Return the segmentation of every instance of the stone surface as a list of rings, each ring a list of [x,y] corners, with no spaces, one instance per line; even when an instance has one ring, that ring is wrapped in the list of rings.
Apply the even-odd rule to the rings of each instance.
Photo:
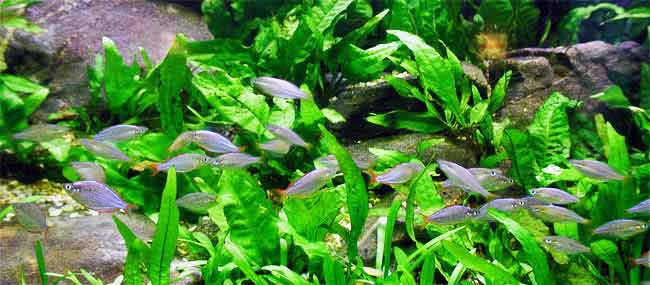
[[[433,160],[442,159],[456,162],[466,167],[472,167],[477,165],[477,150],[467,143],[456,141],[444,136],[427,134],[411,133],[370,139],[357,143],[350,144],[346,146],[354,158],[365,161],[372,155],[368,150],[370,148],[378,148],[399,151],[408,155],[416,156],[425,163],[427,163]],[[439,143],[419,153],[418,154],[417,147],[420,142],[427,140],[440,140]]]
[[[39,284],[38,271],[33,247],[36,240],[41,239],[43,243],[47,268],[49,272],[64,273],[68,271],[77,272],[82,269],[92,272],[94,276],[108,282],[112,281],[121,274],[124,260],[127,252],[124,242],[114,224],[111,215],[101,215],[75,218],[57,217],[49,218],[47,235],[26,232],[21,226],[14,224],[0,225],[0,255],[3,259],[0,263],[0,284],[17,284],[17,270],[22,263],[25,267],[25,273],[28,284]],[[118,215],[139,237],[145,240],[149,240],[153,234],[154,224],[147,218],[139,214]]]
[[[189,38],[197,40],[212,38],[201,17],[200,12],[186,7],[162,1],[141,0],[46,0],[27,8],[26,17],[46,29],[44,33],[34,35],[18,30],[8,34],[0,32],[0,38],[10,35],[9,47],[5,55],[10,71],[28,76],[51,87],[51,94],[34,117],[43,120],[50,113],[72,106],[81,106],[90,100],[86,74],[87,65],[93,62],[95,54],[102,51],[102,37],[112,38],[127,62],[140,53],[139,48],[144,48],[154,62],[163,58],[178,33],[182,33]]]
[[[560,92],[566,96],[584,102],[580,110],[589,114],[597,112],[605,112],[605,106],[601,102],[588,98],[592,95],[602,91],[614,84],[621,86],[627,96],[634,102],[638,99],[637,95],[640,81],[640,63],[648,60],[648,50],[644,51],[639,44],[632,42],[625,42],[616,46],[600,41],[595,41],[575,45],[570,47],[544,48],[527,48],[510,52],[508,58],[497,69],[513,71],[513,75],[504,105],[498,115],[503,118],[510,118],[516,125],[525,126],[531,121],[536,111],[550,94],[556,91]]]

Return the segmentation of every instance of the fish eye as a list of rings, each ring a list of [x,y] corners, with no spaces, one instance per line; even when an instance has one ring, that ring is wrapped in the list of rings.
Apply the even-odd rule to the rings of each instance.
[[[496,176],[497,175],[496,171],[492,170],[491,169],[490,175],[492,176]]]
[[[552,243],[552,240],[550,239],[544,239],[544,242],[548,244]]]
[[[536,195],[536,190],[532,189],[531,188],[530,193],[534,195],[535,193]]]
[[[64,184],[64,189],[67,190],[71,190],[72,189],[72,185],[70,184]]]

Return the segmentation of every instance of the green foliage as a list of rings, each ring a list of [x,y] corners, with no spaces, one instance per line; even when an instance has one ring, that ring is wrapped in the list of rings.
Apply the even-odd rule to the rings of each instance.
[[[528,134],[515,129],[507,129],[504,133],[502,143],[513,163],[513,167],[511,171],[512,175],[520,185],[524,186],[527,189],[534,188],[537,184],[537,180],[535,176],[539,169],[533,153],[529,151],[530,141],[530,137]]]
[[[0,74],[0,149],[8,148],[13,145],[11,136],[17,132],[28,127],[27,122],[29,117],[40,105],[45,100],[49,93],[48,89],[24,78],[11,75]]]
[[[176,175],[174,168],[171,168],[167,174],[167,181],[162,194],[162,199],[156,229],[151,246],[151,250],[148,256],[148,275],[152,284],[170,284],[170,266],[175,254],[178,233],[179,215],[179,211],[175,203],[177,190]]]
[[[475,270],[484,274],[490,279],[500,284],[520,284],[511,274],[483,259],[479,257],[469,253],[466,249],[455,243],[450,241],[442,241],[443,244],[446,250],[453,255],[456,260],[472,270]]]
[[[45,285],[49,284],[46,267],[44,255],[44,250],[42,244],[40,240],[37,240],[34,245],[35,254],[38,266],[38,270],[40,275],[41,283],[41,284]]]

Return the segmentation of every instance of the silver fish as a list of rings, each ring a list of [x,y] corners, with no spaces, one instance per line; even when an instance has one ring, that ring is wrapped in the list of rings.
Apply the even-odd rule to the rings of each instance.
[[[140,136],[147,132],[148,128],[140,126],[122,124],[109,127],[102,130],[92,138],[96,141],[108,141],[115,142],[127,140]]]
[[[568,204],[574,203],[578,201],[578,198],[560,189],[547,187],[542,187],[540,188],[534,188],[529,190],[531,196],[541,201],[553,204],[563,205]]]
[[[251,164],[259,162],[261,158],[242,153],[227,153],[214,158],[213,163],[216,166],[220,168],[243,168]]]
[[[288,186],[285,190],[278,191],[282,194],[292,196],[305,196],[310,194],[322,188],[336,173],[330,169],[326,168],[321,169],[316,169],[306,174],[296,181]]]
[[[47,228],[46,217],[42,210],[39,206],[34,203],[14,203],[13,208],[17,219],[20,225],[24,227],[27,231],[32,232],[44,232]]]
[[[52,140],[61,137],[66,133],[69,132],[69,128],[67,127],[51,124],[36,124],[30,126],[26,129],[13,135],[13,138],[17,140],[26,140],[38,142],[43,142]]]
[[[597,179],[602,180],[623,180],[625,177],[618,173],[607,164],[599,161],[593,160],[569,160],[570,163],[577,169],[586,176]]]
[[[71,162],[70,164],[72,168],[73,168],[80,178],[80,180],[89,181],[96,181],[101,183],[105,183],[106,178],[103,167],[97,163],[91,162]]]
[[[498,169],[480,168],[469,168],[468,170],[479,182],[487,191],[498,191],[506,189],[514,185],[514,180],[504,175],[502,171]]]
[[[175,167],[176,172],[180,173],[187,172],[191,171],[205,165],[213,164],[213,159],[205,155],[192,153],[188,153],[184,154],[181,154],[166,161],[162,163],[154,165],[155,172],[161,171],[165,172],[171,168],[171,167]]]
[[[89,151],[95,155],[101,157],[108,159],[111,159],[125,161],[130,161],[130,158],[119,149],[116,147],[108,143],[86,139],[81,139],[80,144]]]
[[[252,80],[254,87],[260,92],[266,95],[271,96],[288,99],[306,99],[310,97],[297,86],[292,83],[285,80],[280,79],[271,77],[259,77]]]
[[[202,130],[200,131],[188,131],[179,135],[169,148],[169,151],[173,152],[185,146],[191,142],[196,144],[203,149],[210,152],[219,153],[231,153],[240,151],[238,147],[225,137],[217,133],[209,131]]]
[[[534,215],[543,220],[547,222],[574,222],[583,224],[588,222],[588,220],[580,216],[573,211],[566,208],[561,207],[553,205],[533,205],[527,207]]]
[[[207,214],[209,209],[217,205],[216,199],[216,195],[208,193],[200,192],[194,192],[186,195],[176,200],[176,204],[180,207],[185,209],[191,212],[196,214],[203,215]]]
[[[290,148],[291,148],[291,144],[281,139],[275,139],[264,143],[260,144],[260,148],[267,151],[277,154],[283,155],[289,152]]]
[[[402,163],[397,165],[389,170],[383,174],[375,177],[373,180],[379,183],[384,184],[392,185],[403,184],[408,182],[412,179],[416,177],[425,167],[419,163],[410,162],[408,163]]]
[[[272,124],[268,124],[266,129],[278,138],[286,141],[294,145],[295,145],[307,148],[309,147],[309,144],[304,141],[299,135],[290,129],[277,125]]]
[[[632,207],[627,210],[628,213],[635,214],[649,214],[650,212],[650,199],[647,199]]]
[[[478,193],[485,197],[492,197],[495,195],[488,192],[472,174],[466,169],[459,165],[455,163],[443,160],[437,160],[438,163],[441,170],[447,177],[451,184],[459,187],[467,192],[474,193]]]
[[[476,211],[471,208],[464,206],[459,205],[455,205],[444,208],[429,216],[427,220],[430,222],[442,225],[451,225],[456,224],[463,223],[468,221],[476,215]]]
[[[104,184],[94,181],[79,181],[77,182],[64,184],[64,188],[73,199],[90,209],[100,212],[110,212],[118,210],[128,210],[129,205],[118,196],[111,188]]]
[[[594,234],[606,235],[623,239],[645,232],[648,228],[648,224],[644,222],[634,220],[626,219],[620,219],[611,221],[600,226],[594,230]]]
[[[635,265],[639,265],[643,266],[648,267],[650,268],[650,251],[643,253],[639,258],[637,258],[632,260],[632,263]]]
[[[541,240],[548,246],[557,251],[569,254],[589,253],[591,250],[579,242],[573,239],[567,237],[561,236],[546,236]]]
[[[475,220],[480,221],[493,221],[494,219],[488,215],[488,210],[492,208],[500,210],[506,212],[513,212],[524,207],[525,201],[521,199],[509,198],[505,198],[501,199],[496,199],[486,203],[478,209],[477,213],[475,216]]]

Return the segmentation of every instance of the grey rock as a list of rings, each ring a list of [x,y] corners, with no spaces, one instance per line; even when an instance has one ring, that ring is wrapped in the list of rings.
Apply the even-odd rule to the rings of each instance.
[[[618,47],[601,41],[594,41],[567,47],[545,48],[529,48],[517,50],[510,52],[508,58],[497,69],[509,69],[513,71],[513,75],[503,107],[499,113],[500,118],[509,117],[517,126],[526,126],[531,122],[536,111],[550,94],[556,91],[566,96],[583,102],[580,111],[590,114],[606,110],[604,104],[589,97],[615,84],[619,85],[633,102],[638,91],[640,79],[640,65],[642,61],[648,61],[648,54],[639,44],[632,42],[621,43]]]
[[[87,66],[94,61],[95,53],[102,51],[102,37],[107,37],[112,39],[125,59],[129,61],[140,53],[139,48],[143,48],[155,63],[163,58],[178,33],[182,33],[191,39],[199,40],[212,38],[199,12],[186,7],[161,1],[137,0],[46,0],[27,8],[26,17],[46,30],[40,34],[31,34],[18,30],[12,33],[0,32],[0,39],[10,35],[9,47],[5,55],[10,71],[27,76],[47,85],[51,90],[51,94],[35,115],[35,119],[44,120],[48,114],[69,107],[82,106],[90,100],[86,74]]]
[[[40,284],[34,250],[34,242],[41,239],[44,247],[46,265],[49,272],[64,273],[68,271],[77,272],[84,269],[94,274],[99,279],[110,282],[122,273],[123,264],[127,251],[123,240],[114,224],[111,215],[100,215],[75,218],[52,217],[48,219],[49,228],[46,236],[27,232],[18,225],[0,225],[0,252],[2,256],[2,262],[0,262],[0,284],[17,284],[17,271],[20,265],[24,264],[27,284]],[[153,234],[155,225],[146,217],[134,214],[117,216],[126,224],[143,240],[150,240]]]
[[[416,156],[425,163],[439,159],[453,161],[467,167],[472,167],[477,165],[478,150],[474,148],[468,143],[460,141],[455,141],[448,137],[437,135],[413,133],[375,138],[352,144],[348,144],[346,147],[353,157],[366,162],[373,155],[367,150],[370,148],[378,148],[399,151],[408,155]],[[419,153],[417,149],[419,143],[426,140],[439,140],[439,143]]]

